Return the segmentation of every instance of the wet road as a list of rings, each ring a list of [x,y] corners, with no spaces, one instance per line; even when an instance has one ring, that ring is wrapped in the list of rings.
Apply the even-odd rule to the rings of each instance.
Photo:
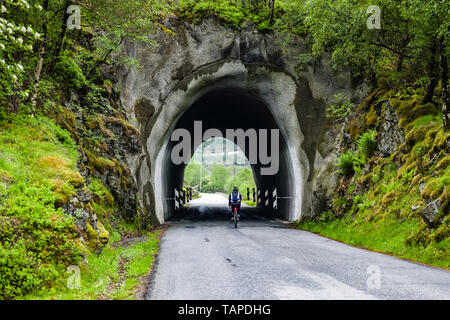
[[[413,263],[392,257],[356,248],[306,232],[292,229],[286,223],[257,215],[256,209],[248,207],[243,208],[240,223],[237,230],[230,221],[227,211],[227,199],[220,195],[204,195],[201,199],[196,200],[173,218],[168,229],[163,237],[157,263],[147,295],[147,299],[344,299],[450,299],[450,272]]]

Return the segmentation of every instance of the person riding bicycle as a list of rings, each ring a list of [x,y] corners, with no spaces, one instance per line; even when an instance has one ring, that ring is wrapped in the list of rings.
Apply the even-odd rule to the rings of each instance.
[[[233,222],[233,213],[235,208],[237,208],[238,214],[239,217],[241,205],[241,200],[242,198],[240,193],[239,192],[238,187],[233,187],[233,191],[230,193],[229,198],[229,206],[231,213],[231,219]]]

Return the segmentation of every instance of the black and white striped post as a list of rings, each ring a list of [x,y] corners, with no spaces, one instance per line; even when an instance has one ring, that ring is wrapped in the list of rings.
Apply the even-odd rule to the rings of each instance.
[[[252,188],[253,198],[253,202],[256,203],[256,195],[255,188]]]
[[[272,195],[273,203],[273,209],[276,210],[278,209],[277,196],[277,190],[276,187],[273,191]]]
[[[257,206],[260,207],[262,201],[261,198],[261,189],[258,188],[257,191]]]
[[[267,188],[264,195],[265,195],[265,207],[268,208],[269,206],[269,191]]]
[[[179,193],[177,189],[175,187],[174,192],[174,198],[175,206],[175,210],[178,210],[180,208],[179,197]]]

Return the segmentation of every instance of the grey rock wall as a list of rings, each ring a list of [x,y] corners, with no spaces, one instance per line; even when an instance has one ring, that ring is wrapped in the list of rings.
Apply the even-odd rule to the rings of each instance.
[[[255,177],[258,184],[269,183],[271,187],[280,186],[294,198],[284,205],[283,216],[290,221],[311,217],[315,164],[316,159],[323,165],[318,147],[321,137],[329,132],[325,125],[325,106],[335,101],[335,94],[339,93],[359,102],[368,92],[365,85],[353,86],[349,71],[333,71],[328,56],[299,74],[296,70],[296,56],[309,50],[302,38],[294,38],[285,46],[281,46],[282,35],[275,33],[258,33],[250,23],[239,32],[226,28],[212,18],[199,25],[187,24],[174,17],[165,20],[165,27],[172,32],[159,32],[149,37],[159,45],[151,46],[126,41],[125,54],[139,61],[142,67],[137,69],[122,67],[118,73],[118,88],[121,92],[121,102],[128,117],[141,133],[140,140],[144,151],[138,155],[130,155],[126,160],[137,182],[141,204],[162,223],[171,215],[170,190],[180,184],[181,180],[173,177],[183,175],[183,168],[172,168],[168,165],[169,143],[171,133],[189,109],[204,97],[227,92],[236,92],[236,101],[246,96],[266,107],[269,115],[262,122],[274,121],[280,130],[286,146],[282,152],[285,163],[279,176],[269,180],[263,177]],[[223,118],[223,126],[234,124]],[[326,183],[332,184],[332,179]]]

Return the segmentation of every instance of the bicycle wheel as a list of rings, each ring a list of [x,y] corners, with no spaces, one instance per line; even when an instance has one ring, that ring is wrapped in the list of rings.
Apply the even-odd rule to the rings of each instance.
[[[235,227],[236,228],[237,228],[238,220],[236,212],[234,215]]]

